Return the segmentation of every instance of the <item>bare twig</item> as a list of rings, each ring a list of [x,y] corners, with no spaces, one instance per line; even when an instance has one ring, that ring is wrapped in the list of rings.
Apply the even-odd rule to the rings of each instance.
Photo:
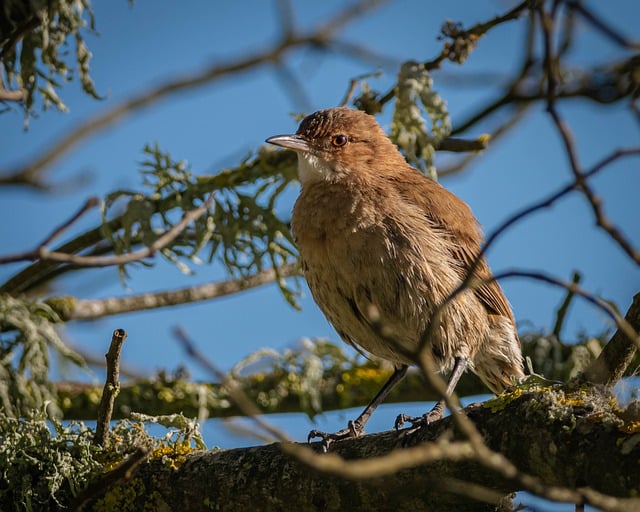
[[[258,408],[244,393],[237,383],[227,375],[216,367],[208,358],[198,350],[196,346],[181,327],[175,327],[173,331],[176,338],[180,343],[188,356],[196,362],[208,372],[211,376],[219,381],[234,402],[243,412],[248,417],[263,431],[272,436],[272,438],[284,443],[291,443],[288,437],[281,431],[261,418],[261,412]]]
[[[601,200],[588,185],[585,179],[585,175],[578,162],[576,148],[571,134],[568,127],[561,118],[554,106],[550,104],[548,110],[562,138],[572,171],[574,175],[576,187],[582,191],[592,209],[597,225],[605,231],[623,250],[636,264],[640,265],[640,252],[625,236],[620,229],[616,226],[605,216]]]
[[[291,37],[294,33],[295,27],[293,12],[293,7],[290,0],[277,0],[275,3],[277,13],[280,23],[281,33],[284,39]]]
[[[441,151],[456,152],[460,153],[463,152],[476,152],[481,151],[487,148],[489,143],[489,137],[481,137],[473,140],[456,138],[452,137],[447,137],[440,142],[436,149]]]
[[[380,71],[371,72],[362,74],[352,78],[349,82],[349,85],[342,100],[340,101],[339,106],[347,106],[352,100],[356,90],[358,86],[364,79],[371,78],[375,78],[381,76],[382,72]],[[377,112],[367,112],[373,114]]]
[[[8,90],[0,87],[0,101],[17,101],[15,102],[23,101],[26,96],[26,91],[22,89],[16,90]]]
[[[534,279],[540,281],[562,288],[582,298],[596,307],[606,314],[616,325],[623,335],[627,337],[636,347],[640,349],[640,336],[632,324],[623,318],[610,303],[597,297],[581,287],[576,283],[562,280],[543,272],[515,269],[501,272],[489,279],[480,282],[486,282],[514,277]],[[625,367],[622,372],[627,368]]]
[[[46,302],[64,321],[75,320],[86,320],[126,313],[172,306],[208,300],[237,293],[273,282],[280,278],[285,278],[300,275],[300,269],[297,263],[280,266],[277,272],[273,268],[262,271],[255,274],[239,278],[168,291],[102,299],[90,300],[78,300],[67,297],[50,297]]]
[[[595,217],[597,225],[603,229],[627,254],[636,264],[640,265],[640,253],[615,225],[605,216],[602,206],[602,201],[588,185],[584,173],[578,160],[578,154],[572,134],[568,126],[560,116],[556,108],[556,90],[559,80],[558,75],[560,67],[559,56],[554,54],[553,45],[553,31],[555,23],[552,14],[547,13],[542,2],[537,5],[537,11],[541,20],[544,45],[545,64],[544,64],[547,76],[547,110],[553,121],[564,145],[571,169],[574,177],[576,188],[582,191],[591,207]]]
[[[283,451],[289,454],[310,467],[324,473],[354,480],[361,480],[380,477],[395,473],[399,471],[432,462],[444,460],[457,461],[473,459],[475,456],[468,442],[453,442],[451,443],[425,443],[402,449],[395,449],[386,455],[350,461],[332,452],[320,454],[311,448],[303,445],[290,443],[282,446]]]
[[[606,23],[600,18],[593,14],[582,2],[574,0],[566,0],[566,5],[571,9],[577,12],[586,20],[598,30],[615,43],[625,48],[637,50],[640,49],[640,43],[634,42],[626,38],[622,35],[614,28]]]
[[[347,106],[352,99],[355,92],[360,81],[357,77],[350,80],[349,86],[342,100],[340,101],[339,106],[343,107]]]
[[[280,61],[274,65],[275,75],[280,81],[284,89],[288,91],[288,96],[294,107],[297,111],[306,112],[310,112],[312,103],[305,89],[305,85],[297,76],[284,62]]]
[[[113,333],[111,343],[107,354],[105,355],[107,364],[107,375],[98,412],[96,430],[93,440],[94,444],[104,447],[109,433],[109,424],[111,420],[115,400],[119,391],[120,384],[119,377],[120,353],[127,334],[123,329],[116,329]]]
[[[567,290],[565,297],[561,305],[557,310],[556,319],[552,332],[556,339],[560,340],[560,337],[565,318],[569,307],[576,293],[572,290]],[[572,283],[578,285],[581,280],[581,275],[578,271],[574,271],[572,277]]]

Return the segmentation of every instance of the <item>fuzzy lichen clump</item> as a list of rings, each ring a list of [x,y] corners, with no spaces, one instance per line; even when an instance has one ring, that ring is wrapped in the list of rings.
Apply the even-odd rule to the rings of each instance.
[[[0,414],[0,472],[3,476],[0,488],[0,510],[53,510],[63,507],[68,500],[84,488],[87,482],[101,473],[104,467],[96,456],[99,450],[92,444],[93,432],[80,423],[73,423],[66,426],[54,421],[47,420],[43,412],[24,419],[15,419]]]
[[[140,446],[155,446],[151,458],[161,458],[171,469],[177,469],[185,462],[188,454],[204,446],[195,422],[180,415],[173,415],[169,417],[145,417],[136,422],[125,420],[114,424],[104,448],[93,443],[94,431],[78,421],[65,425],[50,418],[42,411],[21,419],[15,419],[0,413],[0,510],[48,511],[69,508],[75,498],[95,481],[115,468]],[[140,493],[144,491],[144,484],[130,481],[126,487],[116,486],[90,506],[94,510],[138,510],[131,507]],[[170,429],[167,435],[161,438],[153,438],[147,432],[145,426],[147,422],[160,423]]]

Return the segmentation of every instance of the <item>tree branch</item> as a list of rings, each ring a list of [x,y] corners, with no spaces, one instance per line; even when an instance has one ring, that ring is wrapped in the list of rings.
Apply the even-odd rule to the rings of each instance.
[[[311,409],[312,398],[301,391],[297,384],[289,379],[290,370],[276,366],[267,371],[234,377],[235,382],[249,399],[259,407],[261,413],[297,413],[310,414],[365,406],[379,389],[381,382],[388,378],[391,372],[387,366],[368,361],[363,363],[355,361],[345,368],[337,362],[326,367],[321,379],[313,386],[321,411]],[[189,417],[200,417],[205,409],[207,417],[224,418],[243,415],[243,411],[230,401],[221,384],[212,376],[213,383],[193,382],[186,377],[174,376],[162,372],[157,376],[144,379],[134,378],[122,384],[113,413],[113,419],[126,418],[131,410],[150,415],[168,415],[180,412]],[[557,340],[550,347],[550,339],[542,334],[521,334],[523,355],[532,361],[534,371],[553,381],[566,381],[577,374],[586,371],[588,366],[601,353],[603,341],[564,344]],[[58,382],[55,387],[61,409],[65,419],[88,420],[95,418],[95,401],[101,391],[100,386],[78,382]],[[440,397],[414,368],[392,391],[385,403],[426,402],[437,401]],[[458,396],[466,397],[489,393],[483,383],[471,372],[466,372],[456,387]]]
[[[211,283],[168,291],[102,299],[77,299],[73,297],[51,297],[45,301],[60,317],[62,321],[95,319],[107,316],[154,309],[208,300],[237,293],[246,290],[274,282],[277,278],[285,278],[300,275],[299,264],[289,264],[281,267],[277,271],[272,268],[247,276],[235,279]]]
[[[578,160],[578,155],[573,136],[568,126],[561,117],[556,107],[560,68],[560,54],[554,52],[553,39],[553,33],[555,26],[554,12],[550,13],[546,11],[543,3],[539,3],[536,8],[541,21],[544,46],[544,66],[546,73],[546,91],[547,111],[550,115],[563,143],[574,179],[575,185],[585,196],[593,211],[597,225],[603,229],[627,254],[636,264],[640,265],[640,253],[615,225],[605,216],[602,206],[602,202],[588,184],[581,166]]]
[[[576,503],[590,503],[605,510],[627,511],[639,505],[631,496],[640,491],[637,469],[640,444],[632,442],[635,434],[625,432],[625,423],[616,416],[607,399],[578,392],[571,394],[558,389],[499,397],[487,403],[467,407],[466,413],[491,449],[500,451],[504,457],[517,461],[520,469],[533,475],[527,484],[489,471],[481,464],[468,458],[464,440],[453,426],[452,418],[446,418],[421,431],[419,440],[428,443],[412,449],[394,452],[400,472],[385,472],[376,467],[376,458],[390,454],[398,442],[397,433],[389,432],[336,443],[329,458],[309,453],[304,445],[271,445],[241,449],[193,453],[177,470],[171,470],[160,460],[152,460],[141,468],[134,480],[108,492],[104,499],[126,492],[134,494],[135,507],[148,502],[150,496],[157,497],[156,508],[198,511],[217,504],[230,511],[252,509],[259,502],[262,510],[282,510],[283,506],[300,511],[317,510],[427,508],[440,511],[453,510],[481,511],[495,510],[495,504],[488,505],[451,492],[450,480],[488,487],[503,495],[525,488],[552,499]],[[315,471],[286,454],[292,450],[304,450]],[[417,462],[431,460],[430,464],[408,468],[407,459]],[[431,457],[436,454],[446,456],[437,460]],[[602,478],[607,474],[615,474],[616,478]]]
[[[175,240],[187,227],[190,223],[203,215],[211,206],[215,195],[210,194],[209,198],[199,207],[184,213],[182,219],[170,229],[160,235],[149,245],[137,251],[119,255],[109,256],[84,256],[55,251],[49,251],[46,246],[46,242],[55,235],[57,236],[62,228],[58,228],[45,242],[32,251],[25,252],[0,258],[0,264],[13,261],[31,260],[50,261],[70,263],[77,267],[104,267],[129,264],[152,256]],[[87,205],[63,226],[65,228],[82,213],[87,209]]]

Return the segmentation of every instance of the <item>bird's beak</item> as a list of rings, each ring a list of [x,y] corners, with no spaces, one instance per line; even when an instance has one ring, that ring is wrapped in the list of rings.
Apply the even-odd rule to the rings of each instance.
[[[297,152],[308,152],[310,149],[308,142],[299,135],[278,135],[265,139],[267,143],[273,144],[284,148],[293,150]]]

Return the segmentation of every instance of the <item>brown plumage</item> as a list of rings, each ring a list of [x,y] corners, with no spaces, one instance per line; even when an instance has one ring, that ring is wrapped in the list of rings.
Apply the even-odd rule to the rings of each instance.
[[[394,364],[397,369],[388,383],[361,416],[346,429],[336,434],[313,432],[309,435],[322,437],[326,447],[332,440],[360,435],[369,416],[410,365],[434,311],[460,283],[479,251],[482,238],[478,224],[466,203],[409,165],[372,116],[345,107],[318,111],[304,119],[295,135],[275,136],[266,141],[297,151],[302,189],[293,211],[292,228],[308,284],[315,300],[345,342]],[[459,294],[444,311],[440,323],[427,343],[441,371],[453,370],[449,388],[450,393],[467,365],[495,394],[523,376],[522,359],[512,311],[498,283],[492,281]],[[411,421],[416,425],[437,419],[444,411],[440,402],[429,415]],[[491,278],[490,270],[484,258],[477,267],[474,275],[480,279]],[[378,319],[372,324],[372,312]]]

